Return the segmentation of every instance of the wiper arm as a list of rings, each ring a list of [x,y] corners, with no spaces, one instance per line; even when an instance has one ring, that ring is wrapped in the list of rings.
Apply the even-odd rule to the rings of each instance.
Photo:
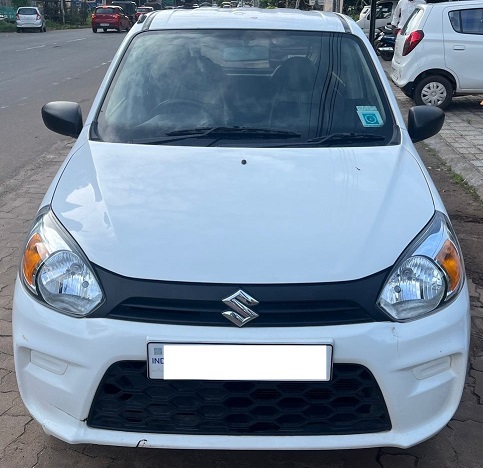
[[[221,127],[201,127],[190,129],[185,129],[173,131],[165,134],[169,136],[189,135],[201,133],[203,136],[208,134],[225,135],[237,135],[241,134],[246,135],[277,136],[299,137],[300,133],[290,131],[269,129],[267,128],[245,127],[234,126],[232,127]]]
[[[361,141],[380,141],[385,139],[383,135],[363,133],[343,132],[341,133],[335,133],[323,136],[312,138],[303,142],[285,143],[269,145],[263,145],[263,147],[273,148],[278,147],[307,146],[329,146],[332,144],[341,142],[351,143]]]
[[[292,131],[275,130],[263,128],[239,127],[201,127],[177,130],[166,133],[165,137],[134,139],[129,142],[135,144],[162,144],[185,139],[194,138],[201,138],[212,135],[217,139],[229,136],[245,137],[250,136],[256,137],[283,138],[300,137],[300,134]]]

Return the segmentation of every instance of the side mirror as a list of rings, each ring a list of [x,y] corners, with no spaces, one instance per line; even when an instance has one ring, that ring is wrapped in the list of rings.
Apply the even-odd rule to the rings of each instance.
[[[41,112],[43,121],[47,128],[57,133],[76,138],[79,136],[83,127],[83,122],[81,109],[78,103],[62,101],[46,103],[42,108]]]
[[[438,107],[422,105],[423,106],[416,106],[409,109],[408,118],[408,133],[414,143],[420,141],[424,140],[438,133],[441,129],[444,123],[445,115],[443,111]]]

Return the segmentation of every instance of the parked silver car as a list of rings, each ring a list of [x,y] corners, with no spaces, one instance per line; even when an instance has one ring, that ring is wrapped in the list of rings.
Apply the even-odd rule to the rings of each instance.
[[[26,29],[34,29],[40,32],[46,32],[46,27],[45,18],[37,7],[21,7],[17,9],[16,18],[16,24],[17,32],[22,32]]]

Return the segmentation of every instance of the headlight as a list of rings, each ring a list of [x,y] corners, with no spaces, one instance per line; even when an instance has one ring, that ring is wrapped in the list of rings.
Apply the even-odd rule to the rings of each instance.
[[[405,251],[396,264],[384,286],[378,300],[378,305],[395,320],[404,321],[415,319],[436,311],[439,307],[453,299],[461,289],[464,281],[464,270],[463,261],[458,242],[449,221],[444,214],[437,212],[430,223]]]
[[[75,316],[82,317],[96,309],[104,301],[104,296],[100,286],[86,258],[49,210],[42,210],[28,236],[22,259],[21,276],[23,282],[29,291],[38,299],[43,301],[59,312]]]

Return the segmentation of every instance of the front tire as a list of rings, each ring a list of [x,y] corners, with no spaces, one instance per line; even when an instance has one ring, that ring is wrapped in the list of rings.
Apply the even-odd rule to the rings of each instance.
[[[97,33],[97,28],[95,27],[92,28],[93,33]]]
[[[428,105],[438,107],[443,110],[447,108],[452,101],[453,93],[453,88],[448,79],[442,76],[434,75],[436,76],[429,76],[419,81],[414,90],[414,100],[417,105]]]

